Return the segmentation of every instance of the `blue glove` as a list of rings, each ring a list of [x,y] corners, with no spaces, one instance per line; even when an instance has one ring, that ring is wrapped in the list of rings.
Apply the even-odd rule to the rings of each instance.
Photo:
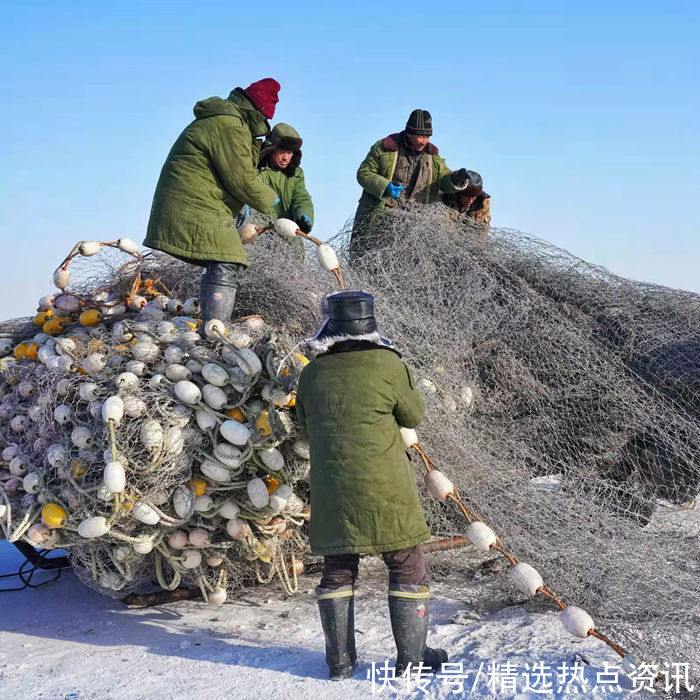
[[[245,203],[241,209],[236,219],[235,225],[237,229],[241,229],[246,223],[250,217],[250,206]]]
[[[277,196],[273,204],[273,207],[280,203],[280,198],[278,197]]]
[[[390,182],[387,186],[385,193],[387,195],[394,199],[398,199],[405,188],[404,186],[398,185]]]
[[[310,219],[307,215],[302,215],[295,220],[299,228],[302,232],[307,234],[311,231],[312,227],[312,223]]]

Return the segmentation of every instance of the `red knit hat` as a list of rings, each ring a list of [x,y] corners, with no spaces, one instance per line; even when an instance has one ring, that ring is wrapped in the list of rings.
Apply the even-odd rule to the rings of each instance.
[[[273,118],[280,88],[280,84],[275,80],[271,78],[266,78],[250,84],[244,91],[254,105],[266,118],[271,119]]]

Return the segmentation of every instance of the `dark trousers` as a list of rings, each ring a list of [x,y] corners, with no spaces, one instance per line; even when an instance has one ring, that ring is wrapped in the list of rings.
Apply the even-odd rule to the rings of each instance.
[[[409,548],[382,553],[382,557],[389,571],[389,579],[390,583],[402,585],[427,585],[427,576],[425,566],[425,560],[422,545],[417,545]],[[324,566],[320,584],[320,588],[334,589],[350,585],[354,585],[358,574],[359,554],[339,554],[324,556]]]

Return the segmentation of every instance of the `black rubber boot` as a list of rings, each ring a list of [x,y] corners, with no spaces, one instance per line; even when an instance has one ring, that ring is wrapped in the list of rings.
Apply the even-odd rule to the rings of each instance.
[[[217,319],[226,323],[230,322],[236,297],[237,288],[206,284],[202,282],[200,285],[200,298],[199,296],[201,318],[204,323],[212,319]]]
[[[214,318],[226,323],[230,322],[236,297],[237,290],[242,276],[245,272],[245,267],[238,263],[226,263],[213,261],[208,263],[200,279],[200,295],[199,299],[201,316],[204,323]]]
[[[444,650],[427,647],[426,643],[429,620],[429,588],[425,586],[391,584],[389,592],[389,607],[392,629],[397,649],[397,658],[395,672],[395,678],[402,677],[410,663],[412,669],[422,662],[424,670],[433,673],[441,670],[442,664],[448,662],[448,655]]]
[[[329,668],[329,679],[334,680],[341,680],[351,677],[355,667],[357,657],[355,645],[354,626],[354,591],[351,585],[335,589],[316,587],[316,593],[326,646],[326,662]]]

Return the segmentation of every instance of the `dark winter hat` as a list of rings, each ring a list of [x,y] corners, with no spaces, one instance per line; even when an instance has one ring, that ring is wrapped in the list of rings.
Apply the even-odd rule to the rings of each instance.
[[[324,344],[330,345],[334,342],[351,337],[364,338],[381,345],[391,346],[391,342],[381,337],[377,330],[378,326],[374,314],[374,296],[362,291],[344,291],[327,295],[322,301],[322,311],[325,317],[324,322],[315,335],[310,340],[317,349]]]
[[[268,119],[272,119],[274,116],[276,105],[279,100],[278,95],[281,86],[277,81],[271,78],[266,78],[253,83],[243,90],[243,91],[257,109]]]
[[[468,179],[466,188],[465,188],[459,193],[472,197],[479,196],[483,191],[483,180],[481,176],[477,171],[467,170]]]
[[[412,111],[406,124],[405,131],[410,134],[425,136],[431,136],[433,132],[432,125],[432,119],[430,113],[426,110],[417,109]]]
[[[359,335],[371,333],[377,330],[377,323],[374,314],[374,298],[371,294],[360,291],[344,291],[327,296],[328,314],[327,335]]]

